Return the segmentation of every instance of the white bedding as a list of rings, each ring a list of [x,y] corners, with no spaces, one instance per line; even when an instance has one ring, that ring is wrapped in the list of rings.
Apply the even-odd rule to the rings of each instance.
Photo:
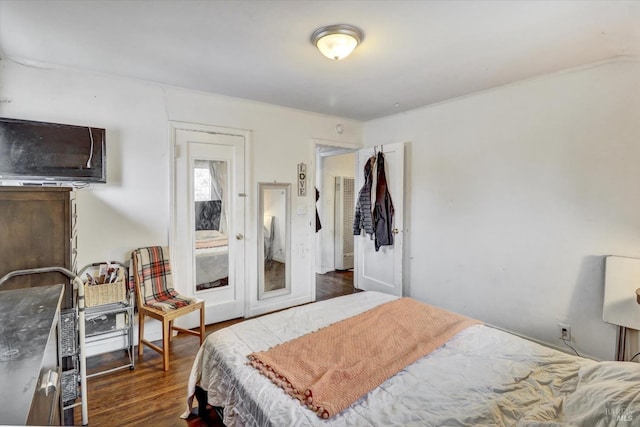
[[[246,356],[357,314],[396,297],[374,292],[364,292],[295,308],[239,323],[211,334],[200,349],[193,364],[187,395],[192,396],[197,383],[208,392],[209,404],[224,407],[224,423],[229,426],[439,426],[518,425],[527,426],[586,425],[590,426],[631,425],[640,420],[640,369],[636,363],[597,362],[563,353],[486,326],[477,325],[462,331],[441,347],[389,379],[376,389],[364,396],[347,410],[328,420],[321,419],[247,364]]]
[[[219,247],[214,247],[198,249],[195,250],[196,258],[195,267],[196,265],[196,284],[199,285],[213,283],[221,279],[227,278],[229,274],[228,269],[229,262],[228,264],[229,253],[228,246],[223,246]]]

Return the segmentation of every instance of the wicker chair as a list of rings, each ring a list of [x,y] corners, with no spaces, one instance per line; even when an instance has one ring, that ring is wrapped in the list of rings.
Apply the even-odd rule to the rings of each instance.
[[[173,330],[198,336],[202,345],[205,335],[204,301],[181,296],[173,288],[168,252],[168,248],[156,246],[136,249],[132,253],[129,283],[135,287],[137,304],[139,316],[139,336],[138,355],[143,356],[143,345],[146,345],[163,356],[163,369],[168,372],[169,366],[169,353]],[[144,338],[145,317],[150,317],[162,322],[162,347],[156,345]],[[191,330],[175,326],[173,320],[200,309],[200,324],[198,330]]]

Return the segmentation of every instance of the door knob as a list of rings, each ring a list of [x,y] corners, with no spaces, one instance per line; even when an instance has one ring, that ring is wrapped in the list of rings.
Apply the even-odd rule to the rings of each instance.
[[[240,233],[236,235],[236,239],[239,240],[243,240],[244,237],[243,234]]]

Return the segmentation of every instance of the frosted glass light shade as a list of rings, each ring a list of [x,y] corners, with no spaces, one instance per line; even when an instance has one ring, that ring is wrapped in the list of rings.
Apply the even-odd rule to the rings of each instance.
[[[319,50],[326,57],[333,60],[339,60],[348,56],[357,46],[363,38],[362,32],[358,29],[352,26],[342,24],[319,28],[311,35],[311,41]]]
[[[319,39],[316,44],[317,47],[323,55],[330,59],[338,60],[345,58],[354,50],[358,43],[356,39],[351,36],[342,34],[330,34]]]

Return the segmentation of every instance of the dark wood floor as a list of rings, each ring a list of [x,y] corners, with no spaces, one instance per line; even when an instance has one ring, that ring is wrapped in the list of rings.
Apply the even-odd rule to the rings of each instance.
[[[181,333],[172,342],[169,372],[163,372],[161,356],[146,347],[142,358],[136,358],[135,370],[124,369],[88,379],[88,404],[89,422],[90,426],[141,425],[188,427],[199,427],[204,425],[198,417],[193,415],[186,421],[179,417],[186,409],[186,388],[192,364],[199,347],[199,338]],[[317,275],[317,300],[323,300],[342,295],[353,293],[353,273],[349,271]],[[87,358],[87,368],[89,373],[127,362],[126,354],[123,350]],[[207,326],[206,331],[207,335],[217,330],[243,320],[237,319]],[[78,406],[74,411],[74,423],[81,426],[81,410]],[[218,421],[214,426],[222,426]]]
[[[265,260],[264,275],[265,290],[270,291],[285,288],[286,286],[286,276],[285,263],[273,260]]]
[[[353,270],[346,270],[344,271],[335,271],[324,274],[316,274],[316,300],[319,301],[332,298],[352,293],[359,291],[353,288]]]

